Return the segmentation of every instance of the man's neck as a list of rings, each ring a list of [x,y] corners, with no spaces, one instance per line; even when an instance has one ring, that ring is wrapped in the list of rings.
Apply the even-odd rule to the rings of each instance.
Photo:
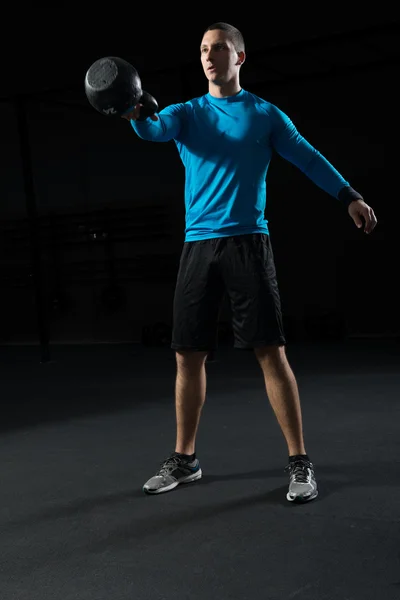
[[[233,96],[239,93],[242,89],[238,81],[230,82],[223,85],[217,85],[209,81],[209,92],[211,96],[218,98],[224,98],[228,97]]]

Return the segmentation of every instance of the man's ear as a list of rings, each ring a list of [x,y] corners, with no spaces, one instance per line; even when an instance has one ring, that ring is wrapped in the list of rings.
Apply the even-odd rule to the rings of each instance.
[[[240,51],[242,52],[238,52],[238,57],[236,65],[241,65],[245,62],[246,56],[244,51]]]

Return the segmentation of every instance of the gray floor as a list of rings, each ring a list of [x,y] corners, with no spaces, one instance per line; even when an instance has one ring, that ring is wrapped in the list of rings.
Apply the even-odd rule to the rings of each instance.
[[[287,503],[287,449],[266,397],[259,368],[252,354],[223,347],[208,368],[208,397],[204,408],[196,448],[204,474],[203,480],[157,496],[145,496],[140,488],[175,447],[175,418],[173,402],[175,367],[172,351],[131,346],[56,346],[50,349],[53,362],[41,365],[38,347],[0,347],[2,420],[1,428],[0,575],[0,600],[256,600],[400,600],[400,433],[400,343],[396,341],[349,341],[344,343],[288,346],[288,355],[299,382],[302,401],[306,448],[315,465],[321,495],[313,502],[300,506]]]

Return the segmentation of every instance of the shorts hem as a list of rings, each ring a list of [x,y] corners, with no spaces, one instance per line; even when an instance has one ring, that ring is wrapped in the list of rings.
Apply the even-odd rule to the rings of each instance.
[[[170,347],[171,347],[172,350],[193,351],[212,352],[216,350],[216,346],[205,346],[195,345],[197,346],[182,345],[175,343],[171,343]]]
[[[283,346],[287,344],[286,340],[283,336],[279,338],[276,338],[272,340],[266,340],[258,341],[246,344],[234,343],[234,348],[241,350],[253,350],[251,349],[267,346]]]

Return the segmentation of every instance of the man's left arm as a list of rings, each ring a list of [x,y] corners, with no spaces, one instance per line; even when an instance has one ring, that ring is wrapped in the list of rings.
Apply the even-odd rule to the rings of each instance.
[[[364,219],[364,233],[370,233],[376,226],[377,220],[372,208],[366,204],[362,196],[355,190],[351,186],[326,158],[299,133],[291,120],[280,110],[274,107],[272,115],[274,124],[271,138],[273,147],[278,154],[296,166],[311,180],[319,187],[346,206],[350,215],[357,227],[362,227]]]

